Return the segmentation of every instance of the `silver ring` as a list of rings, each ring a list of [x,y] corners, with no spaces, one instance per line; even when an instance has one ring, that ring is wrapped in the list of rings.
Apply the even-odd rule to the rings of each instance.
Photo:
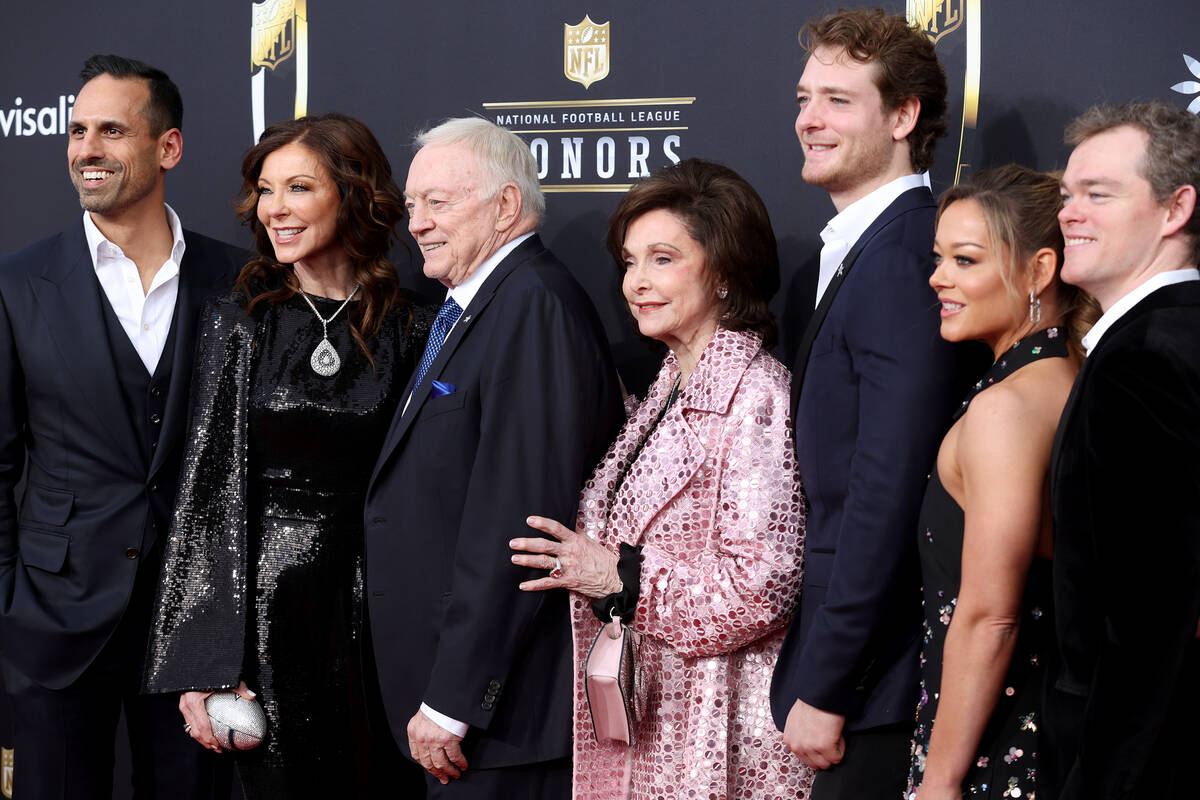
[[[563,573],[563,567],[560,559],[556,556],[552,555],[554,562],[554,567],[549,571],[549,576],[555,578],[560,578]]]
[[[190,734],[191,729],[192,727],[189,722],[184,724],[183,728],[185,733]]]

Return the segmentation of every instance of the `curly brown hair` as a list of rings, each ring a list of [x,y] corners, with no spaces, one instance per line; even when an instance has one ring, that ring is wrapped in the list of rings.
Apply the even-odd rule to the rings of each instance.
[[[843,9],[804,25],[799,34],[800,45],[811,55],[819,46],[842,50],[857,63],[877,63],[876,82],[886,110],[896,109],[909,97],[917,98],[921,106],[915,127],[908,137],[911,164],[915,172],[925,172],[932,165],[936,139],[946,134],[947,80],[932,44],[924,33],[909,24],[903,15],[889,14],[877,9]]]
[[[367,341],[376,335],[383,318],[399,296],[398,276],[386,257],[396,236],[395,227],[404,217],[403,195],[393,176],[391,165],[374,135],[360,120],[342,114],[330,113],[280,122],[267,128],[242,162],[243,186],[235,209],[245,225],[253,231],[258,257],[244,266],[236,282],[248,297],[247,314],[260,302],[281,303],[302,291],[292,266],[276,260],[269,232],[257,218],[258,182],[265,157],[286,145],[299,144],[313,152],[337,187],[340,202],[336,222],[337,238],[351,261],[361,300],[352,304],[350,328],[354,340],[373,363]]]
[[[720,303],[722,313],[720,325],[728,330],[751,330],[761,336],[766,347],[773,345],[776,338],[776,325],[767,304],[780,286],[780,271],[776,240],[765,205],[753,187],[732,169],[715,163],[693,158],[660,169],[634,184],[622,198],[609,220],[606,245],[620,269],[623,262],[622,253],[628,228],[638,218],[651,211],[662,209],[670,212],[681,220],[688,233],[702,247],[707,279],[715,290],[720,284],[728,288],[728,294]]]

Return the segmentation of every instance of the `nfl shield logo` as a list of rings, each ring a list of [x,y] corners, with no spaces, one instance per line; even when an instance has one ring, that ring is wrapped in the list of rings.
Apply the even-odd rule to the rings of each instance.
[[[252,4],[252,69],[261,66],[272,70],[280,63],[288,59],[295,50],[295,34],[296,0],[265,0],[265,2]]]
[[[610,22],[599,24],[593,22],[586,14],[584,19],[575,25],[564,24],[564,75],[569,79],[581,84],[586,89],[593,83],[605,78],[609,73],[609,50]]]
[[[908,22],[923,31],[934,44],[940,39],[960,27],[964,19],[964,0],[907,0],[906,6],[907,10],[906,14]]]

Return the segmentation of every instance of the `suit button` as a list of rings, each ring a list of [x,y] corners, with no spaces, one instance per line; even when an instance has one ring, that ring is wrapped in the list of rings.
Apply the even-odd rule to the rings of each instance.
[[[127,559],[133,560],[138,558],[139,552],[137,548],[130,547],[125,550],[124,554]]]
[[[496,695],[491,693],[487,693],[484,698],[485,702],[492,703],[496,700]]]
[[[152,396],[157,397],[161,396],[161,389],[156,386],[151,388],[150,392]]]
[[[157,424],[161,423],[162,418],[159,413],[156,412],[151,414],[149,419],[152,424]]]
[[[497,691],[500,689],[501,685],[500,681],[494,679],[488,683],[488,687],[493,691]]]
[[[481,709],[486,711],[490,711],[493,707],[493,703],[485,700],[481,705]]]

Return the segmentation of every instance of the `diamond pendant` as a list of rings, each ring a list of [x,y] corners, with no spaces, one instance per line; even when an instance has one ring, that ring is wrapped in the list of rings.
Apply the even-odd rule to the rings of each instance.
[[[314,350],[310,359],[310,365],[314,372],[325,377],[334,376],[339,370],[341,365],[340,358],[338,354],[327,338],[323,338]]]

